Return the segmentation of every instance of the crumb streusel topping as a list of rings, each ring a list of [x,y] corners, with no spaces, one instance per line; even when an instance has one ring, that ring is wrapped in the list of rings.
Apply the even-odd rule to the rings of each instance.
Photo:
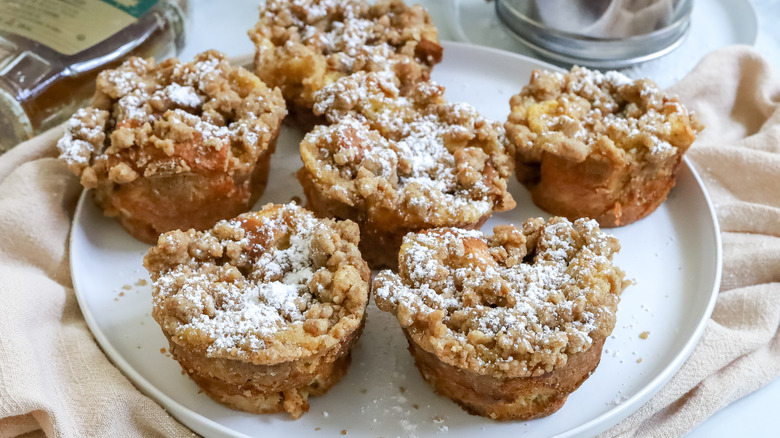
[[[648,78],[632,81],[621,73],[614,71],[604,73],[576,66],[568,73],[534,70],[528,86],[510,100],[511,112],[506,126],[508,135],[523,161],[540,161],[543,153],[553,153],[581,163],[590,153],[619,154],[626,161],[641,161],[651,163],[662,163],[685,151],[702,128],[697,119],[684,108],[676,97],[666,95]]]
[[[268,204],[262,211],[240,215],[236,219],[221,221],[209,231],[173,231],[160,236],[158,246],[151,250],[143,262],[153,278],[154,317],[175,342],[203,352],[207,357],[239,359],[267,365],[303,358],[337,345],[341,337],[360,326],[367,302],[369,271],[358,250],[359,230],[353,222],[317,219],[309,212],[294,204],[282,205]]]
[[[521,228],[508,225],[495,227],[493,236],[485,236],[481,232],[451,228],[435,229],[407,235],[402,246],[398,274],[383,270],[375,279],[374,288],[377,305],[380,309],[394,313],[416,343],[446,363],[481,374],[521,377],[538,376],[565,364],[569,355],[587,350],[596,339],[604,339],[614,329],[616,309],[623,286],[623,272],[612,265],[612,256],[620,249],[617,239],[600,231],[596,221],[580,219],[573,223],[564,218],[554,218],[548,223],[538,218],[526,221]]]
[[[401,211],[416,222],[423,222],[433,226],[464,222],[473,223],[493,211],[503,211],[514,207],[514,201],[506,189],[506,182],[512,172],[512,161],[507,151],[504,132],[500,124],[483,118],[471,105],[447,103],[443,97],[443,87],[431,82],[419,83],[405,96],[401,95],[396,78],[387,73],[358,73],[344,78],[318,92],[316,98],[315,113],[324,114],[331,124],[318,127],[306,136],[300,147],[305,169],[328,197],[352,206],[363,206],[370,218],[374,212]]]
[[[419,5],[407,6],[400,0],[381,0],[372,5],[364,0],[268,0],[260,15],[260,20],[250,34],[257,48],[256,63],[257,73],[267,82],[281,87],[286,98],[310,109],[314,92],[343,76],[359,71],[392,71],[407,85],[427,79],[432,66],[441,60],[441,48],[438,44],[437,31],[426,11]]]
[[[224,55],[215,51],[208,51],[198,55],[192,63],[182,63],[174,58],[156,64],[153,59],[131,58],[115,69],[102,72],[97,78],[97,89],[90,107],[78,110],[68,123],[65,134],[57,144],[60,154],[85,187],[94,188],[102,181],[122,184],[153,175],[170,175],[189,172],[206,174],[229,171],[242,166],[254,166],[258,156],[267,148],[286,112],[280,91],[270,89],[253,74],[240,67],[231,67]]]

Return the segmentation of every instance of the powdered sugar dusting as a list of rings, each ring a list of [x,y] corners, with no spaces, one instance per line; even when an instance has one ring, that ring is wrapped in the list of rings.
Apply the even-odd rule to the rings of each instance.
[[[86,167],[92,154],[96,152],[96,146],[101,145],[104,138],[104,127],[107,117],[107,112],[89,108],[81,108],[74,114],[68,122],[63,136],[57,141],[57,147],[60,153],[60,158],[64,160],[70,165],[74,165],[80,168]]]
[[[199,96],[192,86],[183,86],[177,83],[173,83],[158,91],[159,94],[166,95],[175,104],[182,106],[195,108],[201,105],[203,98]]]
[[[616,249],[614,239],[601,232],[594,221],[581,219],[573,223],[561,217],[546,224],[537,219],[526,224],[523,233],[536,243],[529,254],[511,252],[524,238],[513,243],[511,236],[502,246],[496,240],[508,237],[487,237],[479,232],[451,228],[408,235],[404,240],[399,275],[386,270],[380,273],[375,284],[376,302],[382,310],[393,310],[404,328],[425,320],[434,346],[455,352],[468,346],[479,366],[504,369],[517,360],[526,360],[521,367],[529,372],[540,363],[555,364],[557,356],[585,350],[594,342],[593,333],[604,329],[604,324],[614,324],[615,298],[607,298],[611,294],[619,295],[620,291],[602,290],[603,286],[589,287],[590,279],[615,272],[611,265],[612,252]],[[520,231],[508,231],[510,236]]]
[[[254,165],[256,155],[263,152],[285,113],[284,103],[279,92],[257,84],[257,78],[242,68],[230,66],[224,55],[214,50],[198,54],[194,62],[184,63],[172,58],[159,64],[139,58],[131,58],[115,69],[103,71],[98,77],[94,106],[74,114],[59,145],[61,156],[75,172],[90,166],[100,155],[115,155],[128,148],[136,148],[136,152],[125,154],[120,160],[125,169],[132,168],[136,175],[148,176],[155,173],[179,173],[199,169],[202,163],[216,167],[235,150],[242,157],[222,167],[228,172],[247,163]],[[90,173],[90,182],[93,187],[98,179],[110,178],[112,170],[101,168]],[[124,183],[134,180],[126,171],[127,178],[111,181]],[[101,121],[97,123],[94,119],[99,113]],[[213,154],[214,150],[223,150],[222,154]],[[223,151],[225,145],[233,147]],[[154,150],[161,149],[163,156]]]
[[[479,146],[502,150],[503,130],[500,125],[482,118],[473,107],[465,103],[449,104],[439,98],[443,89],[435,83],[418,84],[410,94],[402,95],[395,76],[382,72],[359,72],[325,87],[316,94],[315,113],[324,114],[332,124],[326,129],[316,131],[308,136],[309,142],[324,144],[322,139],[336,134],[342,147],[349,148],[352,143],[362,143],[370,133],[387,140],[386,149],[380,148],[386,143],[371,143],[371,154],[364,154],[364,158],[372,161],[372,168],[383,169],[382,177],[388,180],[396,180],[385,175],[388,171],[397,175],[397,187],[409,206],[423,211],[427,202],[441,203],[455,209],[468,209],[475,218],[489,213],[493,207],[490,189],[481,178],[466,184],[458,178],[458,168],[466,165],[456,159],[451,143],[473,144],[474,154]],[[496,144],[480,145],[474,134],[476,126],[492,126],[497,133]],[[481,158],[475,158],[469,165],[482,165],[489,155],[482,153]],[[361,128],[344,130],[345,126],[365,125]],[[358,132],[367,133],[356,139],[351,136]],[[362,163],[356,161],[353,166],[360,167]],[[353,171],[351,175],[357,175],[360,171]],[[350,135],[340,135],[343,130]]]
[[[290,44],[299,38],[308,44],[321,48],[325,56],[332,56],[331,66],[351,72],[357,63],[365,65],[368,60],[372,60],[371,71],[391,71],[394,65],[403,59],[391,55],[395,50],[386,42],[382,41],[387,31],[388,22],[378,23],[375,17],[368,16],[369,6],[365,1],[345,0],[269,0],[260,19],[270,23],[279,20],[290,20],[284,24],[298,30],[298,38],[292,38],[286,42]],[[261,46],[260,50],[266,49]]]
[[[232,245],[244,246],[246,251],[257,251],[261,253],[244,277],[227,279],[227,274],[221,270],[211,271],[179,265],[161,274],[154,282],[156,302],[161,303],[170,297],[189,302],[190,308],[198,310],[180,326],[180,331],[196,330],[212,339],[206,352],[233,351],[256,350],[265,347],[270,337],[279,332],[303,323],[305,312],[316,302],[307,284],[314,274],[311,250],[311,242],[315,233],[322,225],[309,213],[303,213],[299,206],[284,206],[276,215],[264,218],[259,227],[254,228],[239,220],[223,221],[215,226],[234,230],[234,235],[245,235],[237,242],[231,238],[220,242],[227,252]],[[265,247],[264,242],[276,242],[280,235],[289,237],[288,244]],[[302,214],[289,214],[293,210]]]
[[[566,77],[556,72],[542,72],[560,82],[562,88],[557,105],[539,115],[538,120],[542,125],[537,130],[563,134],[582,143],[589,149],[607,137],[619,148],[632,153],[648,153],[655,161],[675,156],[679,151],[671,142],[676,133],[669,115],[687,116],[686,110],[674,99],[667,98],[655,84],[647,80],[633,81],[617,71],[601,72],[580,67],[576,67]],[[585,107],[580,99],[585,99],[588,103]]]

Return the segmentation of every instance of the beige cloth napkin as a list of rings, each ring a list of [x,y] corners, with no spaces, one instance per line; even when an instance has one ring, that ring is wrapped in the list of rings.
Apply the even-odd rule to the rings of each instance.
[[[712,54],[673,90],[695,109],[708,127],[689,155],[703,176],[716,205],[723,232],[724,254],[723,285],[717,307],[698,347],[683,368],[657,396],[622,423],[607,432],[606,436],[679,436],[722,407],[780,375],[780,109],[780,78],[752,48],[732,47]],[[110,363],[94,341],[80,313],[71,284],[68,259],[68,232],[80,188],[63,164],[54,159],[54,144],[61,131],[54,130],[19,146],[0,158],[0,326],[0,438],[25,434],[55,436],[187,436],[191,433],[140,392]]]
[[[759,388],[780,375],[780,73],[756,52],[748,47],[734,45],[707,56],[686,78],[670,89],[690,108],[696,111],[706,127],[687,155],[703,179],[715,206],[722,233],[723,251],[723,274],[720,292],[713,314],[697,347],[682,368],[656,396],[627,419],[604,434],[608,437],[679,437],[723,407]]]

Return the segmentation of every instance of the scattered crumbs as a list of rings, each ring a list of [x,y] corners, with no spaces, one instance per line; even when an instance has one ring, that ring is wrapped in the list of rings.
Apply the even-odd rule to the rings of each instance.
[[[114,301],[118,301],[118,297],[116,297],[115,296]]]
[[[119,295],[121,297],[125,295],[125,293],[124,292],[120,292]]]
[[[649,335],[649,331],[643,331],[639,336],[639,338],[645,340],[647,339]]]
[[[636,362],[637,363],[639,364],[640,362],[641,364],[643,359],[640,357],[639,357]]]
[[[201,394],[205,392],[201,389],[200,388],[197,392],[197,394]]]
[[[419,410],[419,406],[418,404],[414,404],[411,406],[415,409]]]
[[[327,418],[329,415],[330,414],[326,411],[323,411],[322,413],[323,417]]]
[[[612,401],[607,403],[616,406],[621,404],[626,401],[629,398],[621,393],[623,392],[621,390]]]
[[[141,345],[137,345],[137,349],[141,349]]]
[[[160,352],[161,354],[165,354],[167,352],[166,349],[167,348],[162,347],[164,348],[160,348]]]
[[[347,430],[346,429],[342,429],[341,431],[341,435],[345,435],[347,434]]]
[[[137,286],[146,286],[148,284],[146,280],[144,279],[140,279],[134,284]]]
[[[313,430],[318,431],[322,430],[321,429],[321,427],[317,427]]]
[[[366,394],[367,393],[367,389],[364,388],[359,391],[363,394]]]
[[[437,425],[439,429],[439,430],[444,432],[448,431],[448,426],[444,425],[444,420],[445,419],[440,416],[437,416],[433,417],[433,423]]]
[[[185,375],[186,373],[182,368],[181,373],[181,375]]]
[[[128,284],[126,284],[122,286],[122,289],[127,290],[128,290],[132,289],[132,286]]]
[[[406,388],[403,386],[399,386],[399,390],[402,394],[406,392]]]

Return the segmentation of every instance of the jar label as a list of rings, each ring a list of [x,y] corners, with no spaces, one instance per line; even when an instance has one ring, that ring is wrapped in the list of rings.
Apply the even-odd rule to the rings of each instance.
[[[159,1],[157,0],[0,0],[0,30],[18,35],[39,42],[62,54],[72,55],[99,43],[131,24]]]

